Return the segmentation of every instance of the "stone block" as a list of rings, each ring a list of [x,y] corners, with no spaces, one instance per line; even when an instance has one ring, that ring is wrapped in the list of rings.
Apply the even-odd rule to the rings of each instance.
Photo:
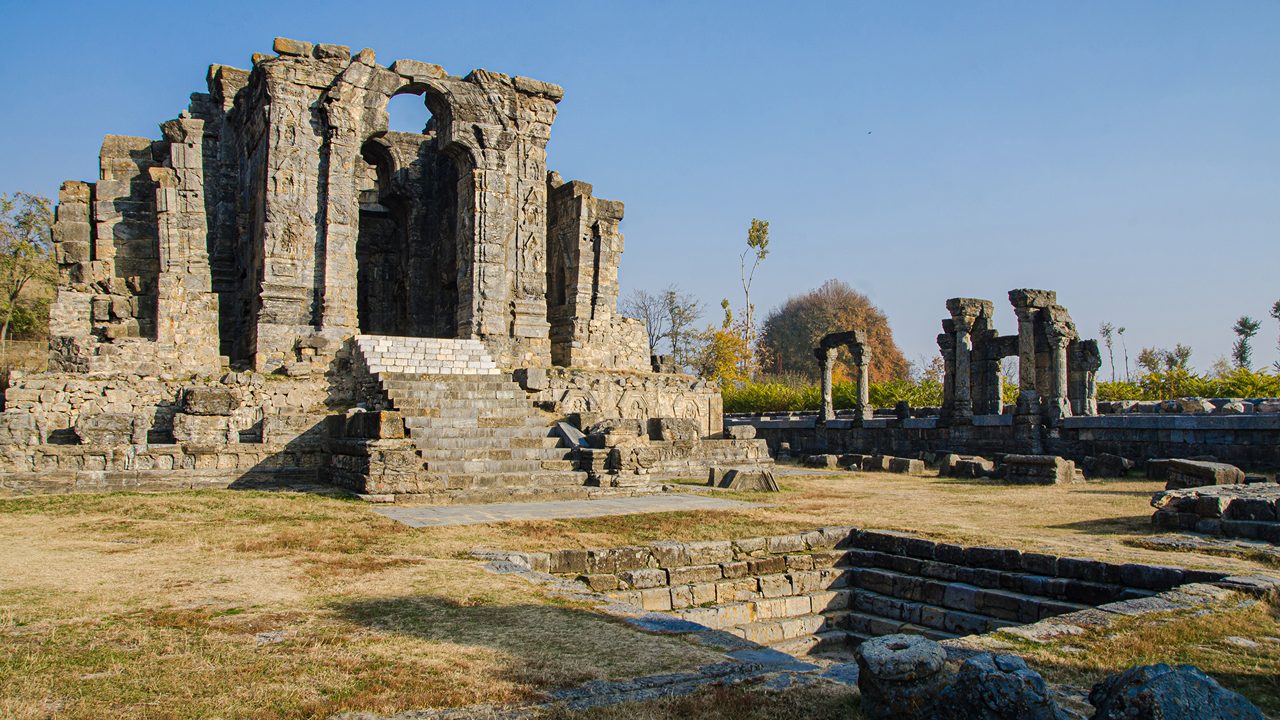
[[[346,417],[345,430],[345,435],[352,438],[373,439],[401,439],[406,437],[405,421],[403,415],[397,411],[382,410],[378,411],[353,412]]]
[[[893,473],[906,474],[920,476],[926,474],[926,468],[923,460],[894,457],[890,458],[888,471]]]
[[[218,415],[206,416],[183,413],[176,413],[173,418],[173,436],[178,443],[197,446],[222,445],[238,441],[238,431],[234,430],[231,417]]]
[[[276,37],[273,44],[273,49],[278,55],[299,56],[308,56],[312,54],[314,47],[312,43],[280,37]]]
[[[1166,490],[1216,485],[1243,484],[1245,479],[1243,471],[1236,467],[1225,463],[1180,459],[1174,459],[1169,462]]]
[[[81,416],[76,422],[73,430],[83,445],[118,446],[132,444],[135,416],[128,414],[103,412],[87,416]]]
[[[1073,462],[1062,457],[1050,455],[1007,455],[1004,459],[1004,481],[1013,484],[1060,484],[1076,481],[1076,469]]]
[[[239,395],[233,388],[221,385],[215,386],[201,386],[189,386],[183,390],[183,399],[182,412],[193,415],[231,415],[240,407],[241,403]]]
[[[662,569],[642,568],[631,570],[623,570],[616,573],[623,589],[645,589],[661,587],[668,584],[668,572]]]
[[[722,576],[721,565],[697,565],[671,568],[667,571],[669,576],[671,585],[699,583],[719,580]]]

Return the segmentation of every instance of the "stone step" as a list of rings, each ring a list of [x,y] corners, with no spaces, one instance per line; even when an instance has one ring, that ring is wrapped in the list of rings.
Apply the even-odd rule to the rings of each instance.
[[[964,583],[930,579],[882,568],[850,567],[845,570],[852,586],[907,601],[928,603],[949,609],[977,613],[1001,619],[1025,623],[1080,610],[1088,609],[1089,606],[1010,590],[980,587]]]
[[[819,632],[811,635],[784,641],[772,646],[772,649],[797,657],[820,655],[843,657],[851,657],[858,644],[870,638],[842,629]]]
[[[476,401],[484,401],[529,407],[522,390],[518,396],[515,389],[497,387],[489,389],[470,391],[450,391],[416,387],[401,387],[391,386],[386,388],[387,395],[394,399],[412,400],[421,398],[433,401],[440,407],[458,407],[467,406]]]
[[[506,375],[463,376],[430,374],[386,372],[380,374],[379,379],[385,386],[404,387],[416,387],[446,391],[456,390],[464,391],[519,387]]]
[[[497,459],[472,458],[462,459],[440,458],[433,456],[427,459],[427,472],[452,473],[494,473],[498,474],[535,473],[547,471],[574,471],[573,463],[565,460]]]
[[[813,614],[776,619],[762,620],[728,628],[726,631],[753,643],[772,647],[786,642],[830,632],[840,632],[843,619],[844,610],[823,614]]]
[[[538,462],[572,460],[571,450],[567,448],[512,448],[494,447],[491,443],[478,445],[471,447],[442,447],[435,445],[426,450],[420,449],[420,454],[424,457],[440,460],[509,460]]]
[[[1003,620],[982,614],[948,608],[926,603],[910,601],[862,589],[852,589],[850,601],[852,610],[884,619],[900,621],[909,624],[960,635],[981,634],[1021,624],[1014,621]]]
[[[918,625],[859,611],[851,611],[844,617],[843,624],[844,629],[861,636],[870,637],[901,633],[922,635],[937,641],[959,637],[959,635],[942,630]]]
[[[491,439],[466,436],[452,437],[437,437],[430,439],[430,445],[433,451],[441,451],[479,449],[506,450],[513,452],[520,450],[572,452],[571,448],[562,448],[558,446],[558,438],[541,436],[537,437],[517,437],[504,439],[500,445]]]
[[[848,590],[820,590],[805,594],[747,600],[733,603],[722,603],[712,607],[700,607],[679,609],[672,611],[676,616],[716,629],[722,629],[765,620],[775,620],[814,614],[824,614],[847,611],[851,603],[851,596]],[[782,576],[776,575],[767,577],[774,578]]]
[[[463,490],[487,488],[544,488],[585,486],[588,474],[580,471],[566,472],[543,471],[531,473],[499,473],[469,474],[428,472],[423,474],[424,481],[432,483],[438,483],[449,490]]]
[[[425,418],[419,415],[412,415],[404,419],[404,426],[412,431],[417,430],[440,437],[549,437],[552,430],[547,425],[547,421],[540,418],[521,418],[518,424],[500,425],[489,423],[480,423],[479,418]]]

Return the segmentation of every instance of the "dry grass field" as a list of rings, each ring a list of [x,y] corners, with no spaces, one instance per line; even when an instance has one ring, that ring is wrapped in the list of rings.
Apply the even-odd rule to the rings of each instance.
[[[686,670],[721,659],[714,651],[672,637],[641,633],[605,615],[546,595],[522,580],[488,573],[466,553],[477,546],[517,549],[605,546],[652,540],[730,538],[841,524],[902,530],[969,543],[1000,544],[1066,554],[1253,572],[1269,569],[1251,560],[1141,549],[1124,542],[1150,532],[1148,500],[1154,483],[1125,481],[1028,488],[891,475],[810,473],[783,475],[780,495],[734,494],[769,506],[734,512],[681,513],[413,530],[377,515],[361,503],[313,494],[216,491],[0,499],[0,718],[324,718],[342,710],[399,711],[407,709],[537,700],[549,690],[593,680]],[[1213,618],[1167,618],[1096,638],[1073,638],[1067,647],[1026,648],[1039,667],[1077,683],[1132,661],[1191,659],[1276,712],[1280,707],[1274,676],[1280,669],[1280,628],[1274,607],[1263,604]],[[689,698],[595,711],[590,717],[849,717],[857,697],[845,689],[820,689],[762,694],[740,688],[705,691]],[[1220,644],[1224,635],[1258,638],[1257,649],[1242,654]]]

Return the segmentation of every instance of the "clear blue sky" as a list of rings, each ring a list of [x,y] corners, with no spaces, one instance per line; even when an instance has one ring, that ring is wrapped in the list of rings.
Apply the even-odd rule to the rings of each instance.
[[[932,353],[945,298],[968,295],[996,300],[1001,331],[1015,330],[1004,293],[1015,286],[1054,288],[1088,337],[1104,319],[1126,326],[1131,356],[1143,345],[1192,344],[1200,368],[1229,352],[1234,319],[1245,312],[1265,321],[1254,351],[1259,364],[1276,360],[1276,323],[1265,314],[1280,294],[1280,2],[635,2],[461,2],[359,3],[36,3],[1,1],[0,45],[8,56],[0,68],[0,190],[53,194],[62,178],[93,179],[102,134],[158,135],[157,123],[177,115],[191,92],[202,91],[209,62],[248,67],[251,52],[269,52],[274,35],[374,48],[384,64],[402,56],[440,64],[459,76],[476,67],[558,82],[567,89],[550,145],[551,168],[594,184],[597,195],[627,202],[622,287],[658,289],[672,282],[704,298],[712,321],[724,295],[740,303],[736,260],[752,216],[772,221],[772,251],[754,286],[760,313],[830,277],[845,279],[885,310],[909,359]]]

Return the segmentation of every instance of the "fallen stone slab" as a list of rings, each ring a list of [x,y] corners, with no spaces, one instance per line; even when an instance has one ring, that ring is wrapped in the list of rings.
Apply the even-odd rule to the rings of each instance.
[[[1013,484],[1059,484],[1077,481],[1077,470],[1073,462],[1059,456],[1049,455],[1007,455],[1004,459],[1004,481]]]
[[[1181,459],[1169,460],[1166,489],[1174,489],[1218,485],[1245,484],[1245,474],[1237,467],[1226,463]]]

